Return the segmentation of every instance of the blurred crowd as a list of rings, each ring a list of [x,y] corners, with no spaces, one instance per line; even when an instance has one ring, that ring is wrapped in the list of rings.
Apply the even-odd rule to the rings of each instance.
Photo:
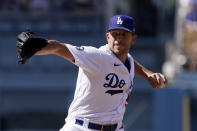
[[[191,70],[197,70],[197,0],[191,0],[189,4],[188,5],[187,13],[186,13],[184,25],[183,30],[183,51],[184,55],[188,58],[187,69]]]
[[[53,13],[69,11],[81,11],[90,10],[95,12],[99,12],[102,5],[102,1],[100,0],[1,0],[0,5],[0,11],[13,11],[28,12]]]

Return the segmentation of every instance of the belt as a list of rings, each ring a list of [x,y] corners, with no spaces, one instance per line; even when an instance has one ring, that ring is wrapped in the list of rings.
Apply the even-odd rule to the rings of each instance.
[[[102,125],[94,123],[89,122],[88,127],[90,129],[98,130],[103,131],[115,131],[117,127],[117,124],[109,125]],[[77,124],[83,126],[84,121],[82,120],[76,119],[75,124]]]

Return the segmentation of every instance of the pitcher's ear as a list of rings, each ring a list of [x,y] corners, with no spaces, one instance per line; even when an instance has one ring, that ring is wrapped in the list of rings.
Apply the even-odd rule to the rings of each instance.
[[[109,39],[109,32],[107,32],[106,35],[106,39]]]

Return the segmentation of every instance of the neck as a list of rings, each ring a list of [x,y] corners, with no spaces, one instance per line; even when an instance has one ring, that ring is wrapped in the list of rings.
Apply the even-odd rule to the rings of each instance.
[[[119,55],[120,54],[115,54],[116,57],[124,64],[126,60],[127,56],[127,54],[123,54]]]

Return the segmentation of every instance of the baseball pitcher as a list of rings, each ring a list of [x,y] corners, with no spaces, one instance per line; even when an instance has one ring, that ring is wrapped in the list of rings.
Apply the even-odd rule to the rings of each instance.
[[[68,115],[65,120],[65,124],[60,131],[93,131],[97,130],[104,131],[124,131],[123,123],[122,122],[129,96],[133,88],[133,79],[135,74],[146,79],[153,88],[163,88],[167,84],[167,80],[163,74],[157,73],[153,73],[134,60],[131,54],[129,54],[130,46],[135,43],[137,37],[135,29],[136,26],[133,18],[125,15],[115,15],[110,20],[106,35],[107,43],[99,48],[97,48],[90,46],[84,46],[78,47],[68,44],[60,42],[56,40],[48,40],[37,36],[32,32],[29,31],[19,34],[17,44],[19,63],[23,64],[34,55],[44,55],[53,54],[61,57],[71,62],[75,65],[79,67],[79,69],[74,98],[68,110]]]

